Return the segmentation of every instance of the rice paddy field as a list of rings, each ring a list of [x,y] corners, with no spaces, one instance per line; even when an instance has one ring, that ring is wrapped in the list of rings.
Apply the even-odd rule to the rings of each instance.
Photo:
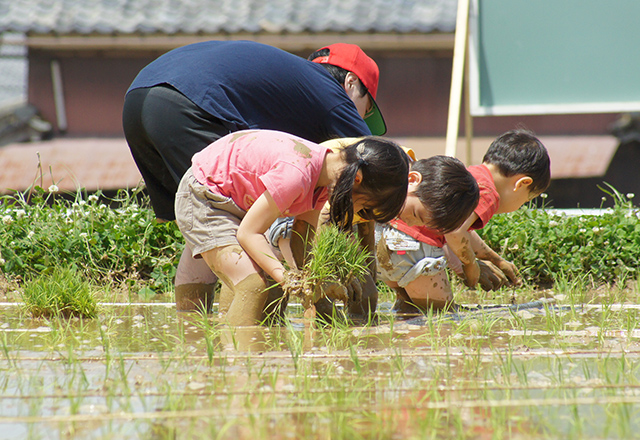
[[[176,312],[171,285],[183,239],[174,224],[155,224],[152,212],[133,194],[120,194],[117,200],[80,193],[62,199],[54,186],[2,198],[0,217],[0,439],[495,439],[594,439],[640,437],[640,296],[639,292],[640,212],[631,202],[633,194],[606,193],[614,205],[598,215],[568,215],[530,206],[508,215],[496,216],[482,232],[486,243],[519,267],[526,285],[492,292],[469,290],[454,282],[457,310],[406,317],[392,312],[393,296],[383,288],[376,319],[364,326],[341,322],[328,326],[304,319],[301,305],[289,303],[284,325],[230,328],[221,323],[215,310],[210,314]],[[42,291],[61,301],[44,305],[38,302]]]
[[[393,314],[390,300],[380,304],[377,323],[364,326],[343,325],[323,326],[304,321],[300,305],[292,304],[287,308],[288,323],[282,326],[229,328],[217,323],[215,314],[179,313],[163,294],[150,301],[117,300],[120,295],[103,294],[96,319],[32,318],[9,290],[0,306],[0,438],[58,439],[67,438],[175,439],[220,438],[249,439],[278,439],[571,438],[634,438],[640,430],[640,347],[639,308],[635,289],[580,292],[567,285],[564,291],[461,292],[458,311],[410,317]]]

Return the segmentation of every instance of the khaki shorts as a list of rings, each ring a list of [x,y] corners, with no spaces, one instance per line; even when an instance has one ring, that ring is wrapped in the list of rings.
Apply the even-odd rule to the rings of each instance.
[[[403,288],[421,276],[433,276],[447,268],[447,261],[443,249],[419,241],[387,224],[376,224],[375,235],[378,276],[381,280],[394,282]]]
[[[236,236],[239,225],[246,212],[236,205],[231,198],[214,193],[195,179],[191,168],[189,168],[184,175],[177,190],[175,202],[176,222],[195,258],[200,258],[202,253],[214,249],[230,245],[238,244]]]

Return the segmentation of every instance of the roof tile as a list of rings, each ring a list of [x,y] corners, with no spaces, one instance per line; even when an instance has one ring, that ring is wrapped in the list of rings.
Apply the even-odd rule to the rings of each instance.
[[[243,32],[293,33],[308,32],[393,32],[406,33],[415,32],[454,31],[457,0],[219,0],[55,0],[0,0],[0,32],[13,31],[40,34],[153,34]]]

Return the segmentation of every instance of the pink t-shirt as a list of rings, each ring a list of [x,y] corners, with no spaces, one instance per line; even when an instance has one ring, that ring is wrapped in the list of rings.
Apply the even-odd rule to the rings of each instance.
[[[471,230],[482,229],[498,209],[500,200],[491,172],[485,165],[468,166],[468,171],[472,174],[478,183],[480,196],[478,204],[474,211],[479,218],[474,223],[470,228]],[[403,232],[417,240],[428,244],[432,246],[443,247],[445,243],[445,237],[432,229],[422,226],[415,226],[411,227],[398,218],[389,223],[395,228]]]
[[[265,190],[269,191],[283,216],[294,216],[312,210],[321,208],[328,199],[328,187],[315,188],[320,174],[325,157],[329,149],[290,134],[271,130],[246,130],[229,134],[211,144],[192,157],[192,168],[195,178],[213,192],[233,199],[238,206],[246,211]]]

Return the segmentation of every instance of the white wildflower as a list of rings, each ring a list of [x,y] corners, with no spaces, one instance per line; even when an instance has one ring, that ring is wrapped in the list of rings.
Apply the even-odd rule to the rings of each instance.
[[[0,265],[4,265],[6,261],[2,258],[0,258]]]
[[[581,233],[586,233],[587,230],[584,228],[580,228],[579,231]]]
[[[83,232],[79,234],[80,238],[85,239],[89,236],[88,235],[86,232]]]
[[[589,241],[587,244],[588,247],[590,247],[594,246],[594,242],[593,241]]]
[[[24,217],[26,215],[26,211],[23,209],[16,209],[14,212],[16,213],[16,217],[19,219]]]
[[[552,220],[549,222],[549,226],[551,227],[555,227],[559,225],[560,224],[556,221]]]
[[[544,199],[548,198],[548,194],[546,193],[541,193],[539,197],[543,199]]]
[[[603,243],[606,247],[607,246],[610,244],[608,240]]]
[[[626,196],[628,199],[633,199],[635,196],[635,194],[633,193],[627,193]]]
[[[27,238],[32,238],[35,234],[35,232],[33,231],[29,231],[28,235],[27,233]]]
[[[606,197],[603,196],[601,199],[602,202],[605,202],[606,201]]]
[[[88,201],[91,202],[95,202],[99,200],[99,197],[97,195],[93,194],[92,194],[88,197]]]
[[[9,225],[13,222],[13,218],[9,215],[4,215],[6,216],[3,216],[2,220],[5,225]]]
[[[49,186],[48,190],[50,193],[57,192],[59,191],[59,187],[57,185],[53,184]]]
[[[597,234],[604,228],[602,228],[595,226],[592,229],[593,233]]]

